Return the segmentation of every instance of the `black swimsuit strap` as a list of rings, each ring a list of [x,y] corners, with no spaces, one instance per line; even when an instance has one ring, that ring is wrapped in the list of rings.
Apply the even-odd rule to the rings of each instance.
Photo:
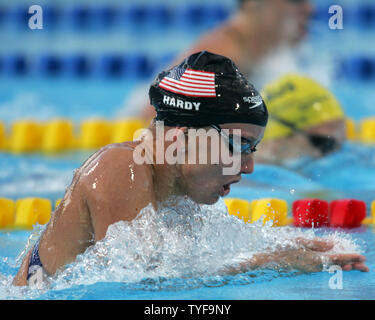
[[[28,273],[27,278],[28,279],[34,274],[33,270],[30,270],[32,266],[39,266],[43,268],[42,262],[41,262],[39,254],[39,249],[40,237],[37,242],[35,244],[33,248],[29,263]]]

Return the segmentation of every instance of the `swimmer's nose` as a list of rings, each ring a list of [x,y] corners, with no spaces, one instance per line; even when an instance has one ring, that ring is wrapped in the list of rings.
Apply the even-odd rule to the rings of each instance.
[[[248,154],[250,155],[243,156],[241,160],[241,173],[245,174],[249,174],[253,173],[254,169],[254,159],[252,154]]]

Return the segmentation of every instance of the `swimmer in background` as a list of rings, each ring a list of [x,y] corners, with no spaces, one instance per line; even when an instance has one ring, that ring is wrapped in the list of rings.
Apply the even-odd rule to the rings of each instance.
[[[288,166],[302,159],[316,159],[338,150],[346,139],[346,124],[345,115],[338,101],[332,93],[313,79],[298,74],[287,74],[267,85],[261,93],[267,105],[269,113],[269,120],[262,143],[256,155],[256,162]]]
[[[151,85],[149,93],[150,99],[157,111],[157,119],[150,124],[149,132],[153,133],[151,149],[157,149],[157,144],[164,144],[161,152],[164,156],[173,142],[164,136],[160,140],[155,136],[156,122],[162,121],[168,130],[165,135],[172,132],[174,141],[187,133],[188,128],[200,128],[213,131],[225,144],[215,144],[213,138],[207,141],[206,155],[209,160],[215,151],[225,149],[241,162],[238,171],[229,175],[224,175],[222,170],[229,166],[222,161],[190,164],[188,162],[173,164],[166,162],[158,164],[154,157],[151,163],[138,164],[135,160],[137,147],[144,143],[144,138],[134,141],[109,145],[96,152],[76,171],[73,180],[64,197],[36,244],[26,255],[13,282],[14,285],[36,284],[47,276],[51,276],[67,264],[74,262],[77,256],[105,237],[109,226],[119,221],[131,221],[137,217],[141,210],[150,204],[157,210],[175,196],[187,197],[199,204],[212,204],[230,192],[230,185],[240,181],[242,174],[251,174],[254,168],[253,153],[263,136],[268,117],[267,109],[261,97],[254,87],[244,77],[230,59],[218,55],[203,51],[186,58],[181,64],[160,74]],[[329,250],[333,248],[334,243],[317,239],[312,240],[296,239],[299,248],[287,248],[274,252],[256,254],[250,259],[235,265],[230,265],[222,270],[223,274],[235,274],[258,268],[264,268],[270,264],[306,272],[322,271],[324,258],[327,263],[339,265],[345,270],[355,270],[368,271],[364,256],[357,254],[329,254]],[[200,148],[201,144],[190,145],[184,141],[182,154],[184,158],[190,148]],[[187,86],[178,81],[182,78],[192,79],[196,87]],[[173,81],[181,83],[179,87],[169,85]],[[152,150],[144,149],[144,154]]]
[[[258,86],[263,86],[269,78],[273,79],[283,73],[293,71],[291,68],[296,69],[294,60],[284,56],[283,48],[292,48],[301,42],[307,34],[308,23],[313,11],[310,0],[238,0],[238,8],[229,19],[219,26],[202,35],[192,46],[180,54],[170,66],[176,65],[188,55],[204,50],[225,56],[233,60],[248,80]],[[139,101],[139,93],[145,89],[141,88],[128,101],[129,105],[119,113],[126,116],[128,111],[147,120],[154,118],[156,110],[146,101]],[[263,79],[266,75],[267,79]],[[133,109],[137,106],[137,110]]]

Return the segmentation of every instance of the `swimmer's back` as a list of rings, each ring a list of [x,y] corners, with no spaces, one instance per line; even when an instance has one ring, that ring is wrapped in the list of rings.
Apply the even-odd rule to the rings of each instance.
[[[109,145],[101,149],[94,154],[75,172],[73,180],[59,206],[55,211],[41,238],[39,249],[40,258],[46,272],[51,275],[55,273],[57,269],[75,260],[76,256],[84,252],[86,248],[105,237],[108,226],[121,220],[129,221],[135,218],[142,209],[150,203],[155,204],[152,182],[152,169],[150,165],[136,165],[133,160],[133,151],[136,143],[128,142]],[[27,285],[26,277],[28,270],[29,253],[26,257],[14,281],[14,285]]]

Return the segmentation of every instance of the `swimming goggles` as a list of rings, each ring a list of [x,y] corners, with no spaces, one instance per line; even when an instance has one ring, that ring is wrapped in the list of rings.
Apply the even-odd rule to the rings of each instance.
[[[334,138],[326,135],[315,134],[311,134],[304,131],[296,127],[296,125],[290,122],[272,115],[273,116],[269,116],[272,118],[276,121],[289,128],[294,132],[301,134],[306,137],[311,145],[317,149],[324,155],[328,154],[340,148],[340,144],[337,139]]]
[[[228,147],[232,155],[234,151],[241,154],[242,155],[247,155],[253,153],[257,151],[256,146],[257,145],[253,146],[252,142],[251,142],[247,139],[243,137],[241,137],[241,143],[239,144],[234,142],[234,138],[232,134],[227,135],[219,126],[214,125],[210,125],[210,128],[211,127],[218,131],[221,136],[227,141]]]

